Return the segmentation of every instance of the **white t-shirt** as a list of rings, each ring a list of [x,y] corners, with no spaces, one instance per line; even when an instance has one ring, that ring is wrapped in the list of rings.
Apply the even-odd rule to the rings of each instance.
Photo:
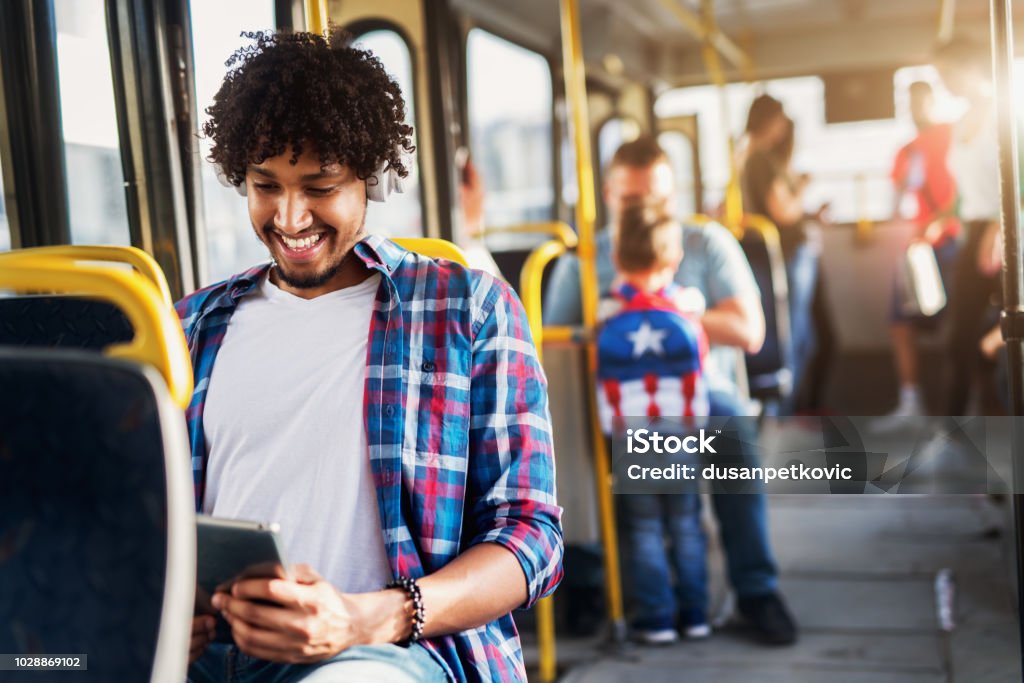
[[[998,144],[996,117],[993,110],[967,140],[967,121],[961,121],[954,128],[949,164],[955,176],[959,193],[959,215],[963,221],[998,220],[1001,210],[999,187]]]
[[[366,592],[380,589],[391,579],[371,471],[364,418],[364,388],[370,319],[380,277],[377,273],[363,283],[307,300],[282,291],[265,277],[256,291],[241,300],[232,316],[212,371],[203,420],[209,455],[203,509],[208,515],[280,523],[288,563],[307,563],[342,592]]]

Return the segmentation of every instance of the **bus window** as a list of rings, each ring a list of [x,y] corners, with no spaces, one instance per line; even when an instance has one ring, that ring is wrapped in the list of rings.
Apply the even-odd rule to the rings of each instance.
[[[131,244],[110,61],[103,0],[54,0],[57,41],[57,59],[71,238],[72,242],[82,244]]]
[[[804,197],[809,211],[826,201],[831,202],[831,218],[838,223],[853,223],[863,216],[877,221],[891,218],[894,198],[889,175],[892,159],[899,147],[912,136],[913,129],[909,120],[895,119],[826,125],[824,113],[824,84],[819,77],[809,76],[766,81],[761,84],[764,90],[782,102],[788,115],[795,121],[797,134],[793,164],[796,171],[811,174],[815,181]],[[705,194],[703,203],[710,211],[721,204],[729,177],[728,149],[725,142],[729,133],[739,138],[743,132],[748,107],[758,92],[748,84],[731,84],[724,87],[729,127],[723,125],[720,94],[715,86],[701,86],[671,90],[662,95],[655,104],[658,117],[696,114],[699,120],[700,138],[700,154]]]
[[[275,26],[274,0],[220,0],[216,2],[190,2],[194,50],[196,97],[200,130],[207,117],[205,109],[211,105],[226,73],[225,62],[234,51],[246,43],[246,39],[240,37],[240,32],[271,29]],[[200,133],[200,147],[203,206],[206,230],[207,270],[200,285],[220,280],[268,258],[267,250],[254,235],[248,215],[246,201],[232,188],[226,187],[218,181],[212,165],[206,160],[212,144]]]
[[[606,169],[615,151],[624,143],[637,139],[640,133],[640,125],[633,119],[616,117],[607,120],[601,127],[598,134],[598,159],[601,170]]]
[[[695,189],[693,144],[685,134],[679,131],[668,131],[658,134],[658,142],[667,155],[673,170],[675,185],[674,191],[676,196],[676,215],[683,217],[691,216],[698,212],[695,200]]]
[[[392,194],[385,203],[369,202],[367,207],[366,226],[368,231],[394,237],[422,237],[424,233],[419,177],[418,157],[414,156],[409,175],[406,180],[406,190],[401,194]],[[378,57],[388,73],[399,84],[406,106],[406,123],[414,127],[412,142],[416,145],[415,116],[415,94],[411,58],[408,46],[399,34],[392,30],[382,29],[368,32],[358,37],[356,45],[369,51]]]
[[[552,78],[549,64],[541,55],[500,38],[481,29],[473,28],[467,37],[468,114],[470,125],[472,158],[483,178],[487,193],[485,224],[488,229],[534,221],[551,220],[555,214],[552,148],[553,140]],[[538,241],[536,236],[509,235],[490,238],[487,245],[496,250],[528,248]]]

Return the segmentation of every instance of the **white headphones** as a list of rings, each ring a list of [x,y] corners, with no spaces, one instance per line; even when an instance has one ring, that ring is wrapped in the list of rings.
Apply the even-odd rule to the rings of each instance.
[[[404,193],[408,184],[408,178],[402,178],[384,159],[373,174],[366,179],[366,196],[371,201],[386,202],[391,193]],[[399,154],[404,166],[408,169],[413,161],[411,156],[400,147],[398,147]]]
[[[386,202],[391,193],[404,193],[408,185],[408,178],[402,178],[389,164],[385,158],[379,165],[375,172],[366,179],[366,196],[370,201],[381,202]],[[214,164],[215,173],[218,180],[224,187],[232,187],[240,196],[247,196],[246,184],[234,185],[229,181],[222,167],[218,164]],[[405,151],[402,147],[398,145],[397,152],[405,167],[409,169],[414,161],[413,156]]]

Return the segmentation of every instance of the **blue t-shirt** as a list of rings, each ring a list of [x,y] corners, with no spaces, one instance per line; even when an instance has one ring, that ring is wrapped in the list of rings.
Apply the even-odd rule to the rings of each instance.
[[[738,242],[728,230],[714,222],[700,227],[683,225],[684,256],[674,281],[681,286],[698,288],[704,296],[709,309],[728,298],[751,296],[759,302],[760,293],[747,260]],[[576,255],[566,255],[559,259],[551,275],[543,306],[544,325],[582,325],[582,308],[579,284],[579,263]],[[712,345],[705,367],[705,375],[713,388],[730,388],[735,382],[735,348]],[[598,282],[601,299],[608,296],[615,276],[611,255],[612,248],[610,231],[606,229],[598,233],[595,241]]]

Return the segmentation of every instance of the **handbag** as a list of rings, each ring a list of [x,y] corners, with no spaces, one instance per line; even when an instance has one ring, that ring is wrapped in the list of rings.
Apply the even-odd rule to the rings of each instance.
[[[948,302],[934,250],[930,245],[924,242],[914,242],[907,249],[900,263],[898,273],[898,288],[901,311],[907,316],[920,317],[932,317],[941,311]]]

